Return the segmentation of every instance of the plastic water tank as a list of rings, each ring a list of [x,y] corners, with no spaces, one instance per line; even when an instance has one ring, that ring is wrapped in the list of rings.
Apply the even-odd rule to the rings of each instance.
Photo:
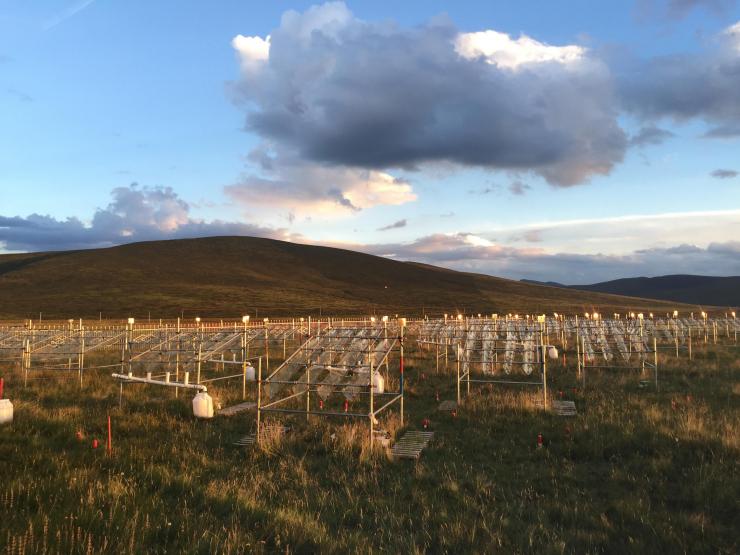
[[[10,400],[6,399],[0,399],[0,424],[12,423],[13,419],[13,406]]]
[[[375,373],[373,379],[373,394],[380,394],[384,393],[384,380],[383,376],[379,373]]]
[[[214,414],[213,401],[212,397],[207,392],[199,392],[193,399],[193,412],[196,417],[208,419],[209,418],[213,418]]]
[[[250,365],[249,364],[246,368],[246,380],[249,381],[256,381],[256,372],[254,367]]]
[[[557,359],[558,357],[558,351],[556,347],[551,345],[548,349],[548,357],[551,359]]]

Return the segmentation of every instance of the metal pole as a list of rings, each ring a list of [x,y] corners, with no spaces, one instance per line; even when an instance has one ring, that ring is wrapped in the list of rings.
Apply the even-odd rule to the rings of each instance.
[[[457,349],[457,401],[457,405],[460,406],[461,399],[460,394],[460,358],[461,354],[460,353],[461,348],[458,342]]]
[[[404,326],[400,326],[400,336],[399,340],[400,348],[400,357],[399,368],[400,374],[399,378],[400,390],[400,420],[401,426],[403,426],[404,416]]]
[[[246,358],[243,357],[242,369],[243,373],[242,378],[242,400],[246,400],[246,393],[247,369],[247,365]]]
[[[179,383],[179,354],[182,347],[182,338],[180,337],[178,341],[175,364],[175,381]],[[179,396],[179,388],[175,388],[175,397],[178,398]],[[179,329],[180,323],[178,317],[178,337],[179,335]]]
[[[200,385],[201,377],[201,363],[202,363],[201,359],[202,353],[202,342],[199,341],[198,349],[197,368],[197,372],[196,383]]]
[[[83,385],[83,380],[82,376],[83,372],[84,362],[85,342],[84,337],[84,330],[80,330],[80,350],[78,360],[78,371],[80,387],[81,389]]]
[[[653,338],[654,356],[654,365],[655,383],[656,391],[658,391],[658,357],[657,344],[657,340],[654,336]]]
[[[309,421],[310,405],[310,384],[311,380],[310,373],[310,361],[308,361],[306,372],[306,420]]]
[[[692,360],[692,342],[691,325],[689,325],[688,332],[688,343],[689,359]]]
[[[374,366],[371,360],[370,367],[370,392],[369,399],[370,409],[369,413],[370,441],[370,447],[372,448],[373,444],[374,422]]]
[[[261,402],[262,380],[262,357],[259,357],[258,362],[257,397],[257,408],[256,431],[255,442],[259,445],[260,435],[261,409]]]
[[[680,357],[679,356],[679,350],[678,329],[678,325],[675,319],[673,320],[674,328],[674,334],[675,344],[676,358]]]
[[[545,410],[547,410],[547,372],[546,353],[545,351],[546,347],[543,343],[541,346],[540,352],[542,359],[542,369],[543,391],[543,405]],[[541,337],[542,340],[542,334]]]

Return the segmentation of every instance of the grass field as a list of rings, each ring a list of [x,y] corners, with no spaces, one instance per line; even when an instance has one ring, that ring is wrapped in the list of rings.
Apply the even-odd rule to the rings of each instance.
[[[475,388],[457,415],[436,412],[435,391],[444,399],[455,398],[453,374],[435,374],[433,364],[412,350],[407,367],[407,426],[418,429],[427,417],[437,436],[419,462],[389,460],[383,452],[365,447],[367,426],[317,419],[309,425],[297,418],[290,433],[257,449],[231,445],[254,425],[253,414],[195,422],[191,414],[189,394],[174,400],[171,390],[127,386],[122,409],[118,409],[118,388],[108,374],[88,375],[81,391],[75,379],[32,380],[25,390],[16,371],[4,370],[6,394],[16,405],[15,423],[0,428],[0,553],[196,552],[201,553],[427,552],[626,553],[737,553],[739,547],[740,349],[731,347],[696,351],[694,362],[661,354],[660,391],[638,388],[639,375],[613,371],[589,376],[589,389],[580,390],[574,369],[553,365],[549,371],[551,395],[575,400],[580,414],[569,419],[538,410],[533,394],[511,389]],[[104,443],[107,414],[113,417],[114,455],[90,448],[93,437]],[[537,433],[544,435],[545,447],[536,448]],[[385,427],[398,430],[397,416]]]

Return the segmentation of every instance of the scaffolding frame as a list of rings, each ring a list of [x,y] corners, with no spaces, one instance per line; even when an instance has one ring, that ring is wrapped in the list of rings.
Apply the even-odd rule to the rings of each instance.
[[[399,403],[401,424],[404,417],[404,330],[407,320],[402,318],[390,326],[386,317],[381,324],[371,320],[327,322],[327,326],[312,335],[310,326],[305,342],[273,372],[263,379],[261,370],[258,375],[257,420],[256,442],[259,442],[263,414],[305,415],[307,422],[313,417],[330,417],[367,419],[369,426],[369,439],[372,446],[378,416]],[[380,387],[381,370],[385,365],[386,375],[390,376],[390,357],[397,348],[399,353],[399,390],[388,391]],[[339,394],[344,396],[344,410],[324,410],[324,402]],[[349,411],[349,401],[358,397],[367,399],[367,412]],[[311,405],[318,397],[318,410]],[[293,408],[297,402],[303,408]]]

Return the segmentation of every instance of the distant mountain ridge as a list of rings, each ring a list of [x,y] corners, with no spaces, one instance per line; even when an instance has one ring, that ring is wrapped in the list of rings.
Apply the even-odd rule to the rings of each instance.
[[[555,282],[542,282],[531,280],[520,280],[526,283],[594,292],[598,292],[699,305],[736,307],[740,306],[740,276],[731,276],[727,277],[678,274],[654,277],[647,277],[625,278],[587,285],[566,285]]]

